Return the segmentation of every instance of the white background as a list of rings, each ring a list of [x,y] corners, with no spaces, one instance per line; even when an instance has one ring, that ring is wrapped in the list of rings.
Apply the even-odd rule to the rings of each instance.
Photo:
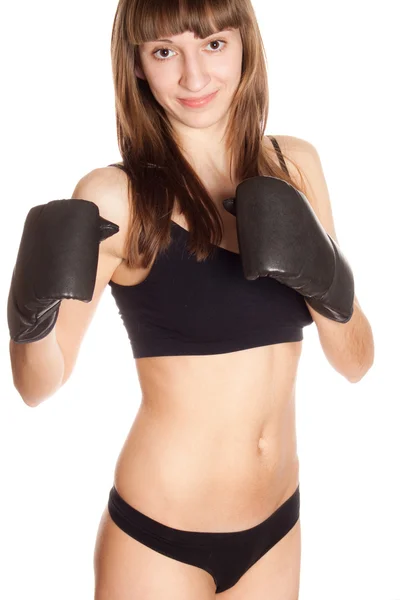
[[[338,240],[354,271],[357,297],[374,330],[376,363],[361,382],[352,385],[331,367],[321,349],[315,325],[306,328],[297,384],[298,449],[301,466],[302,562],[300,600],[400,600],[399,388],[399,213],[398,170],[399,159],[398,24],[395,18],[396,1],[338,1],[331,3],[311,0],[264,3],[254,2],[267,51],[270,89],[270,115],[266,133],[293,135],[310,141],[320,154],[330,193]],[[140,390],[129,342],[108,287],[84,341],[73,376],[58,393],[35,410],[26,406],[13,386],[9,361],[6,307],[10,279],[26,214],[31,207],[55,199],[70,197],[77,181],[88,171],[120,160],[116,137],[110,54],[111,27],[117,3],[73,0],[66,3],[22,0],[1,5],[1,66],[3,86],[1,97],[2,208],[1,247],[1,388],[0,421],[1,490],[0,533],[1,572],[0,597],[10,599],[88,599],[93,597],[93,551],[100,517],[108,499],[116,459],[140,404]]]

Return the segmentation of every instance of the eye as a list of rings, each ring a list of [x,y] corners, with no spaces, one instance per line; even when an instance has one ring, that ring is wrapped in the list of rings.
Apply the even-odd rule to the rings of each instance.
[[[167,51],[165,52],[170,52],[172,51],[168,48],[164,47],[156,49],[153,53],[153,54],[156,59],[157,60],[161,61],[165,61],[169,59],[171,57],[168,57],[160,58],[155,55],[160,52]],[[227,43],[223,40],[211,40],[213,41],[209,42],[208,46],[212,44],[221,44],[221,43],[225,45]],[[222,52],[225,46],[223,48],[219,48],[215,49],[211,53]]]
[[[166,60],[166,58],[160,58],[155,55],[159,52],[169,52],[171,51],[167,48],[160,48],[153,52],[154,57],[158,60],[160,61]]]
[[[222,40],[215,40],[211,41],[208,45],[215,44],[224,44],[226,43]],[[223,48],[216,48],[218,49],[213,48],[218,52],[219,52],[223,50]]]

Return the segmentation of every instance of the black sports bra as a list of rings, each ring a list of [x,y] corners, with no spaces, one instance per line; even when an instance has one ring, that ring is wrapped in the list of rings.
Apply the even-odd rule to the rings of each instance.
[[[158,255],[146,279],[138,284],[126,286],[110,281],[109,285],[130,340],[134,357],[138,358],[162,356],[205,355],[228,353],[261,346],[303,340],[303,328],[314,322],[301,294],[269,277],[264,277],[251,281],[245,280],[239,254],[217,246],[215,255],[200,263],[188,253],[187,246],[189,232],[173,221],[171,225],[172,241],[167,251]],[[271,137],[281,162],[288,173],[276,139]]]

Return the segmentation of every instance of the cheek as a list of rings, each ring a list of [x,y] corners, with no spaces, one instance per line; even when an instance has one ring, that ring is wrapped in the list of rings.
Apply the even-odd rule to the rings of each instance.
[[[224,60],[219,63],[217,68],[214,75],[226,80],[236,81],[241,78],[242,62],[242,54],[236,55],[231,55]]]
[[[153,74],[151,80],[148,80],[150,88],[155,96],[162,97],[169,94],[173,91],[174,85],[170,82],[175,81],[171,73],[166,74],[166,68],[158,72]]]
[[[217,72],[214,72],[214,76],[215,78],[225,82],[229,85],[233,85],[237,83],[241,76],[241,68],[233,70],[231,65],[227,65],[224,67],[220,67]]]

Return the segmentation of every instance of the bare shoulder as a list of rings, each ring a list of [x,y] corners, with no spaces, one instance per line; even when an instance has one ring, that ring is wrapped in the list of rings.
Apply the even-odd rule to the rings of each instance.
[[[307,157],[310,159],[316,151],[314,146],[306,140],[294,136],[282,135],[271,135],[273,134],[264,136],[264,141],[266,148],[270,151],[272,159],[280,166],[279,159],[276,153],[276,149],[270,137],[275,138],[284,157],[290,159],[289,161],[285,161],[289,171],[294,180],[298,182],[299,176],[298,171],[293,166],[291,162],[293,160],[298,165],[299,159],[302,163]]]
[[[123,249],[129,222],[128,181],[127,175],[122,170],[115,167],[102,167],[94,169],[83,176],[81,178],[76,185],[71,197],[75,199],[80,199],[92,201],[98,206],[100,215],[104,218],[118,225],[120,229],[118,233],[106,239],[101,246],[103,251],[123,260]]]
[[[307,140],[293,136],[285,135],[273,135],[278,143],[283,155],[291,177],[298,187],[303,188],[304,183],[307,189],[310,184],[310,177],[313,178],[313,174],[321,170],[319,155],[314,145]]]
[[[285,135],[275,135],[273,136],[276,140],[284,153],[301,153],[306,154],[315,152],[315,148],[312,143],[304,139],[293,136]]]
[[[330,194],[319,154],[317,150],[313,144],[306,140],[292,136],[275,136],[282,149],[285,154],[294,161],[304,178],[305,195],[326,232],[338,243]],[[290,162],[288,166],[289,171],[294,181],[299,182],[299,174]]]

